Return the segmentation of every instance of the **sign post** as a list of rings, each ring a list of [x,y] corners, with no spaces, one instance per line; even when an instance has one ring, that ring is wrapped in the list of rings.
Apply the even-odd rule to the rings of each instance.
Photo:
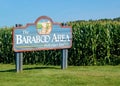
[[[61,69],[66,69],[67,68],[67,64],[68,54],[68,49],[63,49],[62,52],[62,58],[61,65]]]
[[[16,57],[16,70],[17,72],[21,72],[22,70],[23,58],[23,53],[17,52],[15,53]]]
[[[16,71],[18,72],[20,72],[24,69],[22,68],[23,62],[23,53],[21,52],[17,52],[15,53],[16,61]],[[14,26],[18,27],[19,26],[23,26],[21,24],[17,24]]]
[[[22,71],[23,69],[23,65],[22,67],[23,63],[23,53],[18,53],[21,55],[19,55],[20,57],[19,61],[20,59],[19,66],[19,70]]]
[[[19,61],[20,56],[19,58],[19,53],[15,53],[16,59],[16,71],[19,72],[19,71],[20,66],[19,68],[20,59]]]
[[[64,69],[67,68],[67,60],[68,56],[67,51],[68,53],[67,49],[70,48],[71,48],[72,44],[72,30],[70,26],[62,26],[61,23],[53,22],[52,19],[46,16],[42,16],[38,18],[35,22],[36,23],[30,23],[25,26],[19,26],[14,28],[13,31],[13,49],[15,53],[16,51],[16,70],[18,71],[22,71],[22,60],[23,60],[22,56],[23,56],[21,52],[33,51],[44,50],[50,50],[63,49],[63,56],[62,65],[64,65],[60,68]]]

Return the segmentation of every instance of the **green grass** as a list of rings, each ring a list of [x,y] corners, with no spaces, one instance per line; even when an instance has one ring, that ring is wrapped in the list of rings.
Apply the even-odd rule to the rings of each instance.
[[[33,65],[24,65],[23,68],[24,70],[22,72],[18,73],[15,72],[15,65],[5,64],[0,64],[0,86],[120,86],[120,66],[69,66],[67,69],[63,70],[60,69],[60,66],[51,66]]]

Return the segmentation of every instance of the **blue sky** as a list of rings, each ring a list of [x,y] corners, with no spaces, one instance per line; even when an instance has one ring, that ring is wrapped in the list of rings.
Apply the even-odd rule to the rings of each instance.
[[[23,25],[27,23],[34,23],[35,20],[40,16],[46,15],[47,16],[51,17],[54,22],[64,22],[78,20],[87,20],[91,19],[95,20],[96,19],[107,18],[111,18],[120,17],[120,0],[0,0],[0,27],[9,26],[7,27],[13,26],[16,24],[23,24]]]

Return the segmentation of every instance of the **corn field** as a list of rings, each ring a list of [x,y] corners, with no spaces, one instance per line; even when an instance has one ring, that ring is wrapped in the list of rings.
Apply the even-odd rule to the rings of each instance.
[[[68,24],[71,25],[72,25],[73,31],[73,45],[72,49],[69,50],[70,54],[69,52],[70,59],[69,57],[69,64],[74,65],[104,65],[108,64],[115,65],[120,64],[120,22],[112,21],[83,21],[81,22],[73,22]]]
[[[83,65],[116,65],[120,64],[120,22],[118,21],[110,21],[112,20],[104,21],[101,20],[97,21],[78,21],[66,23],[71,26],[72,26],[73,36],[73,41],[72,48],[70,49],[68,49],[68,64],[71,65],[78,65],[76,66]],[[23,55],[23,63],[26,64],[37,64],[56,65],[60,65],[61,62],[62,50],[51,50],[49,51],[42,51],[24,52]],[[0,63],[15,63],[15,54],[12,49],[12,28],[1,28],[0,31]]]

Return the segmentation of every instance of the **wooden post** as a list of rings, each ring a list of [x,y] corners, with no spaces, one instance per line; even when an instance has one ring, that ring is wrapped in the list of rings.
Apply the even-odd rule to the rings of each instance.
[[[68,54],[68,49],[63,49],[62,52],[62,58],[61,65],[61,69],[66,69],[67,68],[67,64]]]

